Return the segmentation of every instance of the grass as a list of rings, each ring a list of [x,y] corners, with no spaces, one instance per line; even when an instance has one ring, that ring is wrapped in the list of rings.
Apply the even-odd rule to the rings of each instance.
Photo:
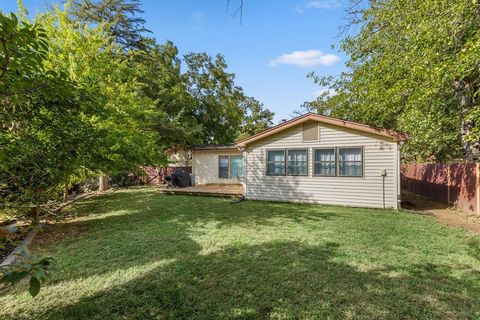
[[[0,292],[0,319],[10,319],[300,319],[373,318],[480,319],[480,238],[464,231],[439,224],[434,219],[404,212],[311,205],[259,202],[246,202],[230,205],[229,200],[205,197],[167,196],[156,193],[153,189],[134,189],[117,192],[77,204],[77,211],[88,215],[66,223],[52,226],[38,239],[35,250],[41,255],[53,255],[59,264],[54,276],[35,299],[29,298],[23,285]]]

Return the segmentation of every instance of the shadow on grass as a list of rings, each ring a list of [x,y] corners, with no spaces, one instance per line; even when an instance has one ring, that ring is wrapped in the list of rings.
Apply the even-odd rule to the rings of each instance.
[[[384,214],[375,220],[355,219],[342,207],[256,202],[247,201],[236,205],[230,205],[230,200],[205,197],[163,196],[154,191],[120,191],[80,203],[76,207],[81,214],[88,214],[88,219],[78,219],[65,224],[71,228],[56,241],[49,243],[49,248],[63,269],[45,287],[59,285],[64,280],[66,285],[75,286],[75,280],[93,276],[101,276],[164,260],[172,260],[169,264],[156,267],[130,281],[79,297],[68,305],[62,305],[61,301],[43,310],[40,319],[195,319],[336,318],[439,318],[476,319],[480,317],[478,299],[480,295],[479,275],[470,268],[454,275],[450,267],[441,263],[400,264],[380,269],[363,270],[356,266],[352,256],[345,257],[341,237],[337,237],[338,242],[323,242],[321,235],[316,238],[322,245],[313,245],[302,242],[282,240],[248,245],[241,243],[224,246],[212,246],[215,251],[203,252],[201,245],[193,240],[204,224],[210,229],[241,226],[253,230],[259,226],[284,226],[289,222],[302,222],[299,233],[308,231],[309,222],[319,232],[324,222],[330,224],[330,232],[338,223],[345,233],[349,226],[367,235],[363,241],[376,237],[385,240],[382,233],[394,232],[389,216]],[[35,317],[25,310],[16,314],[11,319]],[[365,209],[347,209],[361,216]],[[480,246],[473,242],[472,253]],[[52,291],[51,299],[61,299]],[[375,215],[375,210],[368,210],[368,214]]]
[[[329,219],[339,215],[343,207],[313,205],[258,201],[247,201],[233,205],[229,203],[233,200],[226,198],[202,197],[203,196],[162,195],[155,191],[141,190],[137,192],[119,191],[105,195],[100,198],[92,199],[79,203],[76,207],[81,214],[90,216],[101,215],[108,217],[108,212],[112,211],[123,210],[127,207],[132,210],[136,210],[143,215],[161,214],[166,218],[174,218],[177,222],[190,223],[215,221],[219,222],[219,226],[248,224],[253,225],[270,225],[269,220],[273,218],[282,218],[294,221]],[[352,208],[349,210],[360,210]]]
[[[208,228],[220,228],[238,225],[246,228],[278,224],[278,220],[272,223],[272,219],[285,219],[293,222],[326,220],[336,217],[337,214],[328,210],[322,211],[311,205],[252,202],[231,205],[230,200],[207,197],[177,196],[165,196],[153,191],[140,190],[142,192],[119,191],[79,203],[76,207],[81,216],[88,215],[88,219],[79,219],[53,225],[37,240],[37,247],[41,248],[48,244],[53,255],[60,260],[61,271],[48,283],[53,285],[59,282],[106,273],[164,259],[182,258],[186,255],[197,254],[201,249],[197,243],[191,239],[191,228],[211,223]]]
[[[379,238],[366,247],[376,249],[375,243],[388,244],[385,234],[394,233],[389,215],[380,210],[378,219],[370,219],[376,214],[374,210],[295,204],[248,202],[230,206],[230,200],[205,197],[163,196],[154,191],[121,191],[85,201],[75,207],[80,213],[89,215],[88,219],[77,219],[64,224],[71,228],[57,241],[50,242],[47,247],[59,262],[61,269],[45,287],[46,299],[55,299],[54,307],[43,308],[40,319],[216,319],[315,318],[479,318],[480,276],[473,267],[454,273],[447,265],[423,263],[396,263],[395,258],[404,256],[392,255],[391,266],[383,269],[362,269],[354,264],[368,263],[361,255],[358,259],[345,247],[342,234],[355,240],[352,230],[365,235],[359,242]],[[195,237],[205,230],[214,234],[212,241],[219,241],[228,228],[239,226],[255,232],[257,226],[287,227],[281,233],[282,240],[251,244],[226,242],[221,245],[213,244],[206,253]],[[117,271],[124,274],[132,267],[149,270],[132,280],[90,293],[75,293],[75,280],[92,276],[99,277]],[[316,232],[315,244],[288,239],[291,222],[301,222],[292,228],[301,235],[305,232]],[[49,291],[49,286],[62,285],[62,280],[74,296],[70,305],[63,305],[57,291]],[[328,231],[338,235],[335,241],[326,243],[320,230],[328,223]],[[10,319],[33,318],[32,311],[23,309]],[[141,268],[163,260],[170,260],[169,264],[147,268]],[[402,244],[396,242],[381,248],[386,251]],[[273,228],[263,228],[269,232],[278,232]],[[412,230],[410,225],[400,230]],[[472,249],[478,249],[478,244],[473,244]]]
[[[311,246],[296,242],[281,241],[258,245],[230,247],[205,255],[193,253],[183,256],[170,265],[158,268],[135,280],[82,298],[74,304],[46,311],[45,318],[61,319],[220,319],[313,318],[418,318],[448,318],[471,319],[480,317],[478,302],[480,291],[478,284],[473,282],[474,277],[459,278],[452,276],[449,269],[442,266],[414,265],[407,269],[399,270],[393,269],[364,271],[341,262],[341,253],[337,243],[327,243],[321,246]]]

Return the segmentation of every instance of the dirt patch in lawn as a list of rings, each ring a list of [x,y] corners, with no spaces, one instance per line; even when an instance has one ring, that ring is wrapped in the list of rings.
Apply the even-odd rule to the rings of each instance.
[[[430,199],[404,190],[402,190],[402,207],[408,210],[424,214],[429,214],[435,217],[440,222],[451,226],[458,227],[480,234],[480,220],[478,216],[464,212],[464,211]]]

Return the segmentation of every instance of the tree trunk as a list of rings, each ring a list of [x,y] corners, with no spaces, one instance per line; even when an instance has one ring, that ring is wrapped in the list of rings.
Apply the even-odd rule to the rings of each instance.
[[[109,185],[109,177],[107,176],[100,176],[99,181],[99,191],[102,192],[108,190],[110,188]]]
[[[33,207],[32,209],[31,207],[32,224],[34,225],[38,225],[40,221],[39,216],[39,208],[37,207]]]
[[[474,96],[474,91],[475,87],[474,83],[470,83],[466,81],[457,81],[455,85],[460,106],[461,123],[460,132],[461,142],[464,160],[470,161],[474,161],[480,159],[480,141],[472,141],[469,137],[471,132],[475,127],[477,125],[474,120],[467,119],[468,114],[472,111],[473,106],[475,105]]]
[[[465,160],[470,161],[474,161],[480,159],[480,141],[474,141],[467,139],[475,125],[474,121],[465,119],[464,115],[462,115],[461,126],[461,138],[462,148]]]
[[[64,185],[63,200],[66,201],[68,200],[68,176],[66,176],[64,180]]]

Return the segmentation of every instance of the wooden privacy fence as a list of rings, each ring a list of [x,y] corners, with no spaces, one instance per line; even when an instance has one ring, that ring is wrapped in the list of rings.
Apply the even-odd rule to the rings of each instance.
[[[480,164],[475,163],[437,164],[401,164],[401,188],[450,205],[454,205],[468,213],[480,214]]]
[[[160,168],[152,167],[144,167],[143,169],[145,173],[146,177],[146,184],[151,185],[156,185],[161,183],[164,182],[164,177],[167,175],[171,175],[174,171],[178,169],[180,170],[184,170],[190,173],[192,173],[192,167],[190,166],[177,167],[171,166],[167,166],[169,167],[158,167]]]

